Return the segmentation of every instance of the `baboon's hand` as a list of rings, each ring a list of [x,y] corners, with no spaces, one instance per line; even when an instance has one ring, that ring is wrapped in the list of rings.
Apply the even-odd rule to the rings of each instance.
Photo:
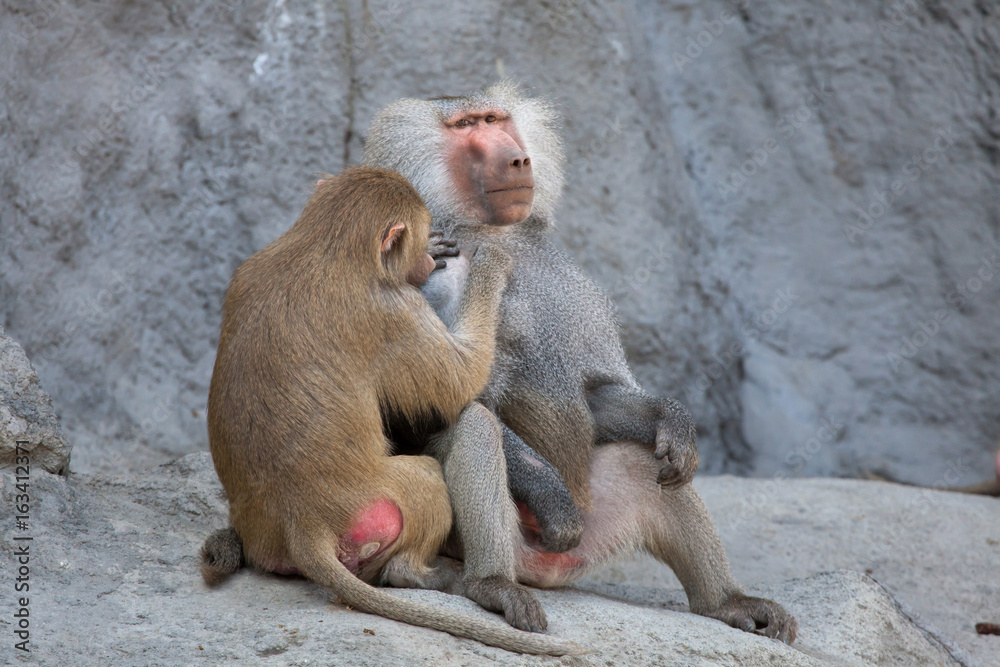
[[[574,505],[571,510],[559,515],[546,517],[547,519],[540,527],[540,541],[544,550],[556,553],[564,553],[578,546],[582,538],[584,530],[583,518],[579,511]]]
[[[791,645],[796,638],[799,624],[781,605],[766,599],[746,596],[742,594],[733,594],[719,608],[703,615],[720,620],[735,628],[777,639]]]
[[[691,481],[699,466],[699,456],[696,445],[696,427],[692,418],[685,407],[673,399],[664,399],[661,409],[661,417],[657,424],[655,458],[665,459],[667,464],[661,470],[658,476],[658,482],[664,487],[675,488]]]
[[[532,591],[521,585],[499,576],[493,576],[466,582],[465,595],[488,610],[504,614],[506,620],[513,626],[524,631],[541,632],[547,628],[547,621],[543,608]]]
[[[427,248],[427,252],[435,261],[435,269],[441,269],[446,267],[445,257],[456,257],[460,254],[460,250],[456,241],[452,239],[445,239],[441,232],[432,232],[430,235]]]

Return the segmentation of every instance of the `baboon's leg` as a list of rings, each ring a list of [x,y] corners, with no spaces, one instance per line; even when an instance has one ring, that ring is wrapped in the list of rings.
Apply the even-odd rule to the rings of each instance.
[[[465,595],[489,610],[503,613],[507,621],[520,629],[538,631],[544,630],[547,624],[544,612],[534,593],[517,583],[515,577],[515,545],[520,536],[517,510],[508,489],[502,432],[499,422],[489,410],[476,401],[464,409],[457,422],[432,445],[436,457],[441,461],[451,500],[455,524],[464,551],[465,572],[464,577]]]

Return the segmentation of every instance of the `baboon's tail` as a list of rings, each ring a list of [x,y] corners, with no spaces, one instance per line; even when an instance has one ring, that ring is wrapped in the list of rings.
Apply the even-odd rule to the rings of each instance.
[[[585,648],[571,641],[518,630],[506,625],[477,618],[396,597],[357,578],[336,558],[336,542],[329,544],[315,536],[298,536],[290,545],[290,554],[300,571],[313,581],[339,597],[341,601],[358,610],[410,624],[434,629],[514,652],[550,655],[574,655],[589,652]]]
[[[208,586],[213,587],[221,583],[231,575],[237,572],[244,564],[243,546],[242,541],[233,528],[229,527],[214,532],[207,538],[200,551],[201,560],[200,567],[201,573],[205,582]]]
[[[1000,450],[998,450],[994,461],[996,478],[975,484],[959,487],[945,487],[935,486],[934,489],[943,491],[1000,497]],[[866,469],[863,473],[863,478],[870,480],[888,482],[909,486],[921,486],[919,485],[900,481],[884,473],[877,473]]]

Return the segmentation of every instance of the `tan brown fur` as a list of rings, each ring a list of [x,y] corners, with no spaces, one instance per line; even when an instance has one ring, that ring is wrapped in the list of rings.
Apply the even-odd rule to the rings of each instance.
[[[441,586],[429,564],[450,532],[452,512],[440,465],[429,456],[392,456],[382,427],[381,410],[387,409],[413,420],[435,412],[450,424],[485,385],[492,364],[497,306],[511,261],[497,250],[480,252],[474,260],[457,322],[449,332],[416,288],[406,281],[426,258],[430,217],[417,192],[397,173],[360,166],[320,182],[297,222],[287,233],[240,265],[226,294],[219,348],[210,388],[208,418],[213,460],[228,497],[233,534],[221,536],[230,548],[240,538],[247,562],[261,569],[281,572],[298,571],[358,609],[520,651],[562,654],[576,649],[571,643],[539,637],[396,598],[367,584],[385,576],[395,583],[433,587]],[[397,505],[403,516],[402,532],[391,546],[353,575],[338,558],[339,541],[362,509],[385,497]],[[222,558],[207,575],[233,571],[233,560]],[[383,253],[383,242],[399,222],[406,226]]]

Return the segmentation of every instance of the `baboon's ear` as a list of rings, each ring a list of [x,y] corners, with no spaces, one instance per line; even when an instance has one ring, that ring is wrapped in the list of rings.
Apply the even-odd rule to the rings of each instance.
[[[316,184],[316,187],[318,187],[322,185],[330,179],[320,179],[322,180],[318,180]]]
[[[381,246],[381,251],[383,254],[389,252],[401,237],[402,234],[405,229],[405,225],[402,223],[394,223],[383,235]]]

